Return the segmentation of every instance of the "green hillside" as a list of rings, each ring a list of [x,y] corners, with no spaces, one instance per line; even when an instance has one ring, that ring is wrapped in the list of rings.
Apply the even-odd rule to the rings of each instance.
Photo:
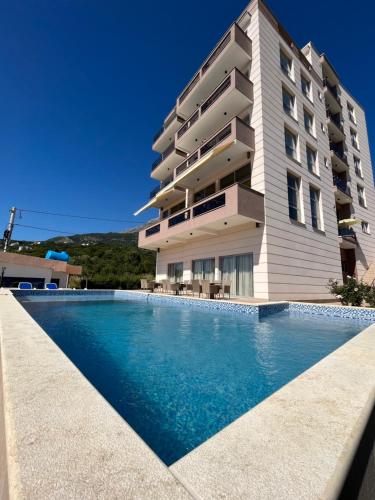
[[[70,285],[76,287],[85,287],[87,277],[89,288],[113,288],[132,289],[140,287],[140,277],[153,277],[155,268],[155,252],[139,249],[137,245],[138,235],[137,230],[123,233],[96,233],[76,235],[65,237],[58,237],[38,243],[22,242],[23,247],[21,253],[44,258],[47,250],[66,251],[70,257],[69,263],[83,266],[83,280],[75,280]],[[12,246],[9,251],[17,251],[17,247]]]

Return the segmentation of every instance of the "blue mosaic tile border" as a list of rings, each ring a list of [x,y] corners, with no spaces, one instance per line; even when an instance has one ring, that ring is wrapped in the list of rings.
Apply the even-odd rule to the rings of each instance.
[[[258,314],[259,306],[253,305],[229,303],[227,302],[221,302],[213,300],[210,301],[198,299],[193,299],[189,300],[189,298],[169,295],[163,296],[150,293],[134,294],[124,291],[115,291],[115,299],[123,300],[125,298],[130,298],[134,301],[134,295],[138,295],[138,300],[145,300],[149,302],[163,304],[180,306],[195,307],[213,310],[220,310],[232,312],[239,312],[247,314]]]
[[[351,307],[339,306],[327,306],[323,304],[315,304],[295,303],[291,302],[289,305],[289,313],[292,315],[315,315],[322,315],[328,317],[335,317],[371,321],[375,322],[375,309]]]
[[[83,300],[112,300],[114,295],[114,290],[95,290],[91,291],[83,290],[16,290],[11,290],[14,296],[24,301],[30,300],[35,301],[49,301],[70,300],[73,298],[78,301]]]
[[[240,304],[214,300],[209,301],[200,299],[190,299],[187,297],[183,297],[167,295],[165,296],[148,293],[143,293],[128,291],[114,290],[12,290],[14,296],[23,300],[44,300],[70,300],[74,297],[74,300],[123,300],[142,301],[179,306],[194,307],[213,310],[219,310],[253,315],[258,314],[261,319],[272,314],[287,310],[292,316],[302,315],[334,317],[363,320],[375,322],[375,309],[337,306],[329,306],[322,304],[318,304],[287,302],[283,302],[259,305],[255,304]]]

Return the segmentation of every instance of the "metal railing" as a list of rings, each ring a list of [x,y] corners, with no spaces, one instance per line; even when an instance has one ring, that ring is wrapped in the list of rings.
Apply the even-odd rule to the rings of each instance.
[[[205,73],[218,57],[229,43],[231,39],[231,31],[229,31],[219,43],[217,47],[209,57],[205,63],[202,67],[202,77]]]
[[[229,124],[211,139],[202,146],[200,150],[200,155],[201,157],[212,149],[218,144],[231,134],[232,128],[231,124]]]
[[[183,92],[179,98],[179,104],[181,105],[182,103],[190,93],[196,85],[200,79],[200,70],[194,77]]]
[[[184,161],[179,165],[176,167],[175,171],[175,175],[176,177],[184,171],[191,166],[198,160],[199,156],[199,151],[196,151],[191,155]]]
[[[177,133],[177,137],[180,138],[194,123],[198,120],[199,116],[199,108],[198,110],[193,113],[193,114],[178,131]]]
[[[343,133],[344,133],[343,122],[343,120],[337,117],[337,114],[334,114],[329,111],[327,111],[327,118]]]
[[[200,109],[201,115],[226,91],[230,86],[231,84],[231,75],[229,75],[222,83],[205,102],[202,104]]]
[[[166,180],[161,181],[159,186],[157,186],[153,189],[150,192],[150,199],[152,199],[159,191],[165,187],[171,182],[173,181],[173,174],[169,176],[165,179]]]
[[[347,156],[345,152],[335,146],[334,143],[330,143],[330,150],[345,163],[347,164]]]
[[[341,106],[341,102],[339,94],[337,88],[337,87],[335,84],[334,86],[330,85],[327,77],[325,77],[324,79],[323,77],[323,82],[324,86],[328,89],[332,96],[333,96],[340,106]]]

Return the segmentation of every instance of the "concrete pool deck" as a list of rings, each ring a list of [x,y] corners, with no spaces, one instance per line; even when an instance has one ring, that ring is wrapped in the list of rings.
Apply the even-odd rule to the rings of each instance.
[[[0,398],[0,475],[0,499],[101,498],[178,499],[245,498],[263,499],[274,498],[334,499],[338,497],[375,403],[375,325],[372,325],[171,466],[167,468],[141,439],[111,407],[29,315],[8,290],[0,294],[0,336],[3,412]]]

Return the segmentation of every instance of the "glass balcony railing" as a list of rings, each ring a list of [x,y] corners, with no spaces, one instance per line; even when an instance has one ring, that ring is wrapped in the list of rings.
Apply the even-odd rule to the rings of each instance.
[[[351,238],[356,239],[356,235],[355,231],[351,228],[347,227],[339,227],[338,230],[338,235],[344,238]]]
[[[338,189],[344,193],[349,196],[351,196],[351,193],[350,188],[347,183],[347,182],[343,180],[336,176],[333,176],[333,183]]]
[[[150,227],[145,230],[145,236],[148,237],[159,232],[160,232],[160,224],[157,224],[157,225]]]

